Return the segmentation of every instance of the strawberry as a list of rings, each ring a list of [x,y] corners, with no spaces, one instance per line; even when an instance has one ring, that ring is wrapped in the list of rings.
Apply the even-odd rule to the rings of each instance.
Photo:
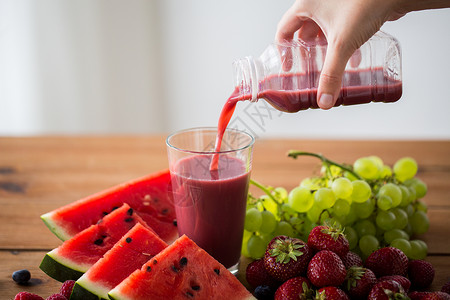
[[[408,266],[408,259],[406,255],[400,250],[396,248],[392,247],[385,247],[375,251],[369,255],[365,262],[365,267],[370,269],[374,272],[377,277],[380,277],[390,275],[400,275],[404,276],[407,274]]]
[[[64,296],[58,293],[59,294],[54,294],[50,296],[47,298],[45,299],[48,300],[66,300],[68,299]]]
[[[66,280],[62,285],[60,289],[60,294],[64,296],[68,299],[70,298],[73,288],[75,284],[75,281],[73,280]]]
[[[328,287],[326,287],[320,288],[317,292],[316,297],[313,299],[322,300],[349,300],[349,298],[347,294],[342,290],[336,287],[332,286]]]
[[[434,279],[435,271],[431,263],[423,260],[410,260],[408,267],[408,276],[411,282],[412,286],[416,289],[421,289],[426,288],[431,285]]]
[[[300,276],[289,279],[283,283],[277,290],[275,294],[275,300],[301,300],[310,299],[312,295],[313,291],[311,288],[311,284],[307,278]]]
[[[21,292],[17,294],[16,295],[14,299],[15,300],[44,300],[43,298],[35,294],[34,294],[27,292]]]
[[[450,300],[450,294],[448,294],[444,292],[439,291],[437,292],[420,292],[416,291],[414,292],[408,294],[408,295],[411,300]]]
[[[444,292],[450,294],[450,281],[449,281],[443,285],[441,289],[441,292]]]
[[[307,244],[299,239],[281,235],[274,238],[269,242],[263,259],[265,268],[269,274],[271,276],[276,280],[283,282],[291,278],[305,274],[308,263],[312,256],[312,252]]]
[[[256,288],[258,286],[265,286],[276,287],[280,284],[276,280],[272,278],[266,270],[264,266],[264,259],[259,259],[252,262],[247,266],[246,271],[246,279],[252,288]]]
[[[399,275],[391,275],[387,276],[384,276],[377,279],[377,282],[385,281],[386,280],[393,280],[400,284],[402,286],[406,293],[408,293],[411,286],[411,283],[409,279],[403,276]]]
[[[313,285],[317,287],[334,286],[339,286],[344,282],[346,275],[346,270],[344,265],[342,261],[337,254],[331,251],[327,250],[322,250],[315,254],[308,265],[307,276]]]
[[[353,266],[347,270],[347,274],[346,279],[344,283],[345,290],[352,299],[366,299],[373,286],[376,284],[376,278],[374,273],[369,269]]]
[[[395,281],[391,280],[385,280],[374,285],[371,290],[368,296],[367,300],[387,300],[394,299],[398,300],[405,299],[409,299],[406,293],[400,284]]]
[[[363,263],[361,257],[357,254],[351,251],[349,251],[345,256],[341,258],[346,268],[347,269],[348,269],[353,266],[357,266],[362,267],[363,265]]]
[[[314,251],[329,250],[335,252],[338,256],[342,258],[348,253],[349,249],[349,245],[348,241],[345,236],[342,229],[339,227],[333,226],[323,225],[314,227],[309,234],[307,243]]]

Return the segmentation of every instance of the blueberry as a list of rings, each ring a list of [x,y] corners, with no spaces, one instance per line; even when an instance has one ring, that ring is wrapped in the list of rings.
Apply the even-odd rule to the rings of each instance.
[[[263,285],[259,285],[261,286],[256,287],[253,294],[259,300],[269,300],[273,299],[275,291],[274,289],[268,286]]]
[[[12,279],[19,284],[25,284],[30,280],[31,276],[30,272],[28,270],[24,269],[23,270],[19,270],[14,272],[12,276]]]

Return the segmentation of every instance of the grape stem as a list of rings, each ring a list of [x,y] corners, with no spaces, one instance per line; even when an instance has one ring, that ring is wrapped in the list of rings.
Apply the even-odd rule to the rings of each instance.
[[[359,179],[363,179],[360,176],[351,169],[345,166],[331,160],[330,160],[321,154],[314,153],[310,152],[300,151],[295,150],[291,150],[288,152],[288,156],[297,159],[298,156],[310,156],[318,158],[322,161],[322,163],[329,165],[333,165],[340,168],[345,171],[349,172],[350,173],[354,176]]]
[[[250,179],[250,183],[254,185],[260,189],[274,201],[277,203],[279,203],[278,202],[269,190],[268,188],[263,185],[252,179]]]

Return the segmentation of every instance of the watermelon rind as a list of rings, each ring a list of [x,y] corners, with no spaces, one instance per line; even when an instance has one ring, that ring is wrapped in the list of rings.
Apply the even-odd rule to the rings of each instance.
[[[63,283],[66,280],[77,280],[83,275],[86,270],[80,270],[80,266],[75,266],[71,264],[66,262],[64,264],[64,259],[52,251],[47,253],[43,259],[40,265],[40,269],[48,275],[53,278]]]
[[[99,290],[97,289],[100,287],[91,287],[88,289],[83,286],[81,282],[76,282],[73,288],[72,294],[71,295],[70,300],[107,300],[107,299],[100,297],[92,292],[91,291]],[[107,294],[109,290],[106,290],[106,294]]]
[[[51,232],[57,236],[60,240],[64,241],[70,239],[71,237],[64,229],[64,228],[58,225],[54,222],[53,212],[48,212],[50,213],[42,214],[41,218],[46,226],[48,227]]]

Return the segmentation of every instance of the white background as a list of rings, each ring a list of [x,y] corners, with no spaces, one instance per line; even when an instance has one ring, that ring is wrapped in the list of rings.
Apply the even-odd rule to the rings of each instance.
[[[258,56],[273,39],[278,21],[293,1],[253,0],[212,1],[208,0],[135,0],[131,1],[99,0],[0,0],[0,135],[85,134],[133,134],[166,133],[194,126],[215,126],[222,106],[233,89],[232,61],[248,55]],[[393,104],[372,104],[334,108],[328,111],[309,110],[294,114],[273,114],[254,124],[252,120],[243,121],[258,137],[411,139],[450,139],[450,9],[411,13],[399,20],[385,24],[382,29],[398,38],[402,47],[404,91],[401,100]],[[243,119],[252,108],[249,103],[239,103],[235,115]]]

